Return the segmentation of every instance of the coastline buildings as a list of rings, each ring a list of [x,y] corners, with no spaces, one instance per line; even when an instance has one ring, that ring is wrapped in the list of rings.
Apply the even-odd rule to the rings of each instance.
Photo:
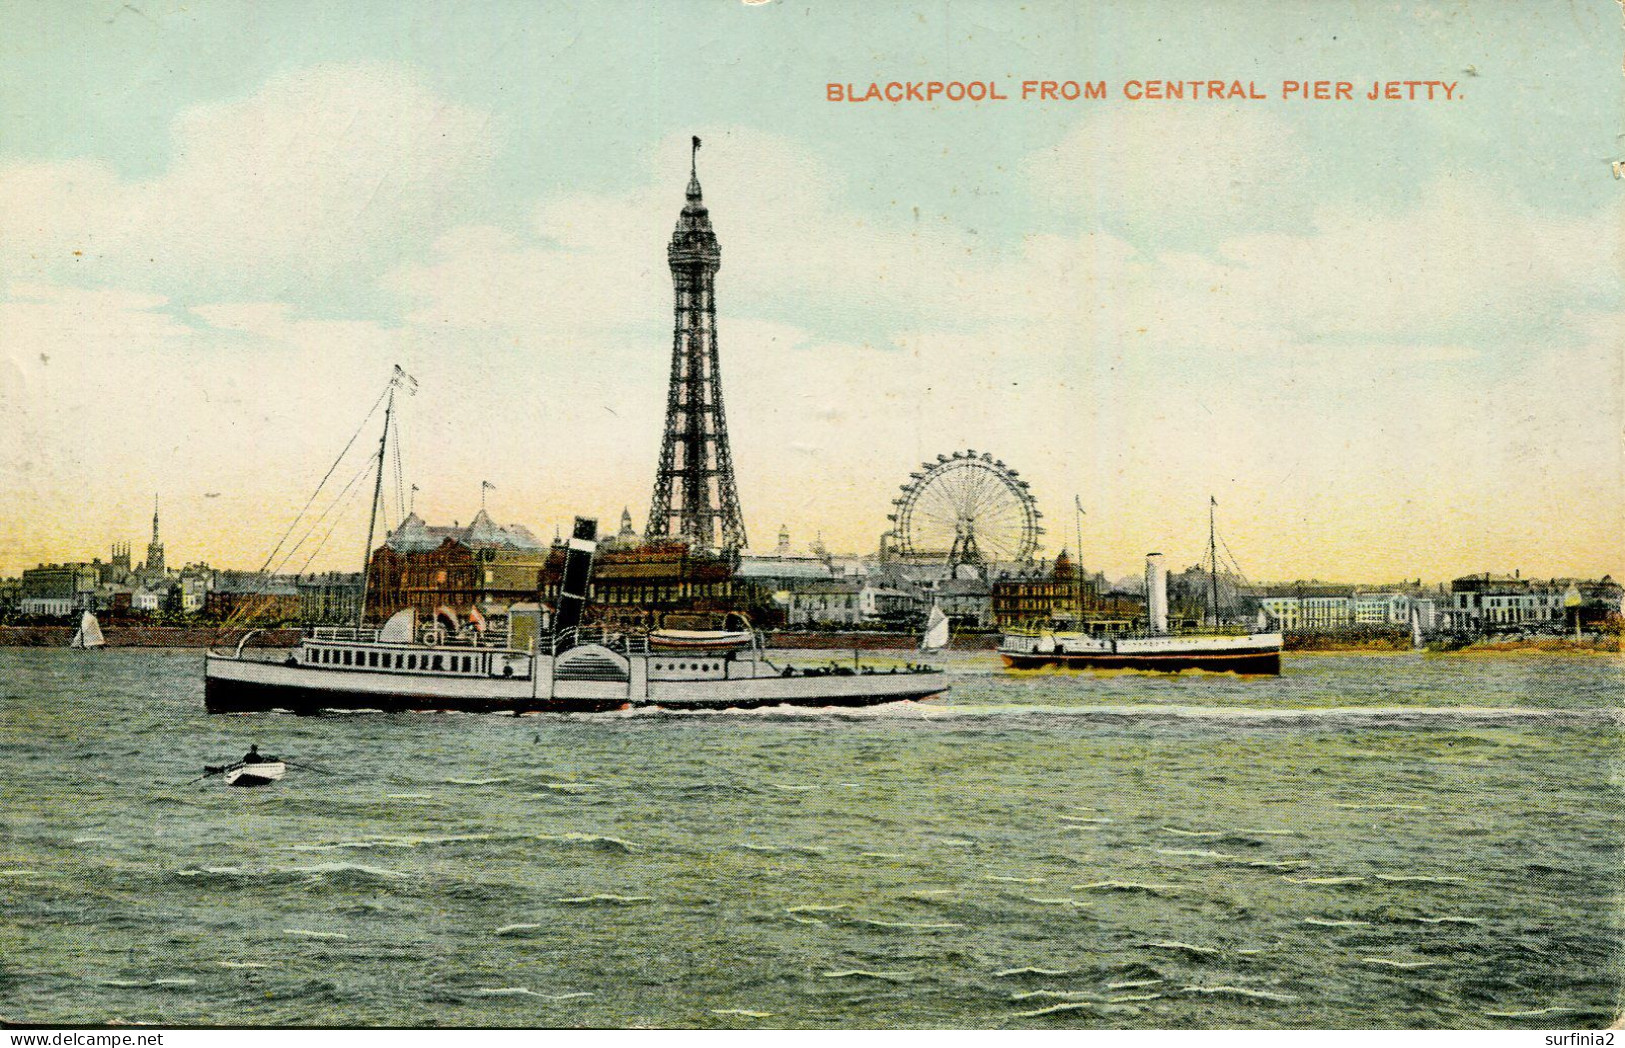
[[[297,622],[300,614],[300,602],[297,586],[290,578],[283,576],[268,577],[248,572],[223,572],[204,600],[208,616],[219,622],[231,621],[256,626]]]
[[[413,608],[419,622],[430,622],[442,608],[462,618],[475,608],[484,616],[503,614],[514,603],[541,603],[545,615],[555,608],[565,560],[564,544],[543,545],[524,525],[497,526],[482,508],[469,525],[431,526],[412,513],[374,553],[369,565],[367,619],[380,622],[401,608]],[[626,528],[596,557],[589,589],[589,622],[632,629],[660,627],[668,616],[720,615],[752,605],[751,592],[736,579],[737,558],[693,549],[686,543],[640,541]]]
[[[675,314],[664,430],[646,534],[638,535],[624,509],[619,531],[603,540],[589,595],[596,621],[636,630],[745,612],[759,626],[916,629],[935,605],[961,629],[1037,627],[1112,632],[1137,629],[1147,621],[1144,597],[1097,575],[1081,575],[1064,548],[1051,565],[1030,562],[1031,544],[993,579],[966,511],[951,535],[918,559],[878,557],[836,558],[818,544],[809,552],[792,551],[786,527],[771,552],[749,552],[731,456],[720,377],[714,293],[721,252],[698,182],[696,138],[686,198],[668,245]],[[550,604],[556,597],[563,564],[563,545],[546,545],[523,526],[497,527],[482,507],[468,526],[431,526],[411,512],[368,558],[366,609],[360,609],[360,575],[276,576],[217,571],[204,564],[168,567],[156,495],[145,561],[133,566],[130,543],[114,543],[110,560],[39,566],[0,586],[0,608],[34,616],[66,617],[83,608],[132,615],[187,615],[315,623],[353,622],[360,610],[375,623],[406,606],[428,622],[442,609],[499,613],[515,602]],[[1369,587],[1307,582],[1256,588],[1195,566],[1168,579],[1172,626],[1257,614],[1263,625],[1300,632],[1398,629],[1419,621],[1424,630],[1482,631],[1610,622],[1621,614],[1621,587],[1610,578],[1533,580],[1488,573],[1459,577],[1446,589],[1427,590],[1418,583]],[[1005,471],[1003,463],[967,450],[924,464],[924,471],[980,461],[988,472]],[[1008,471],[1009,488],[1037,520],[1026,484]]]
[[[358,572],[327,572],[297,578],[294,583],[298,598],[298,619],[304,624],[350,624],[356,621],[361,595],[362,575]]]
[[[165,572],[165,548],[160,538],[159,525],[158,500],[155,494],[151,539],[147,547],[146,559],[139,572],[143,577],[162,577]],[[128,545],[125,549],[125,558],[128,559]]]
[[[1119,632],[1135,628],[1147,620],[1144,596],[1117,590],[1107,591],[1103,578],[1079,573],[1064,548],[1049,569],[1041,565],[1031,571],[1002,573],[991,585],[991,623],[1000,629],[1060,629],[1096,632]]]
[[[794,549],[786,527],[767,553],[696,550],[682,541],[649,541],[632,530],[630,513],[623,511],[620,530],[604,542],[591,590],[595,622],[631,629],[711,626],[740,611],[760,628],[914,630],[935,604],[962,630],[1030,628],[1115,632],[1140,628],[1146,615],[1143,595],[1109,588],[1103,575],[1079,575],[1066,549],[1053,562],[983,580],[978,574],[902,569],[879,558],[835,556],[821,546]],[[1221,607],[1233,592],[1236,608],[1257,616],[1260,626],[1303,634],[1391,635],[1410,629],[1413,618],[1423,631],[1475,635],[1561,633],[1573,630],[1617,630],[1625,612],[1625,589],[1611,577],[1534,579],[1482,571],[1433,587],[1414,580],[1377,586],[1313,581],[1245,587],[1221,575]],[[138,620],[178,618],[268,625],[353,623],[360,594],[359,573],[266,576],[193,564],[148,574],[146,562],[132,567],[129,544],[113,543],[111,559],[39,565],[0,583],[0,613],[63,621],[85,609]],[[372,556],[368,618],[375,622],[408,605],[426,622],[441,608],[499,616],[514,602],[540,603],[549,614],[562,573],[563,546],[542,543],[523,525],[497,526],[482,509],[468,525],[432,526],[411,513]],[[1206,621],[1211,579],[1194,568],[1170,579],[1171,621],[1191,625]],[[162,540],[149,543],[149,562],[163,563]]]
[[[1511,576],[1487,572],[1459,577],[1451,582],[1449,603],[1445,613],[1446,624],[1453,630],[1471,632],[1497,632],[1529,627],[1555,628],[1575,625],[1598,626],[1618,619],[1625,611],[1625,588],[1606,575],[1596,580],[1575,578],[1529,579],[1516,570]]]
[[[1313,581],[1258,586],[1251,595],[1256,602],[1262,625],[1283,631],[1320,633],[1389,627],[1409,629],[1414,615],[1423,630],[1433,630],[1439,623],[1439,593],[1427,590],[1419,581],[1386,586],[1370,587]]]
[[[184,585],[187,610],[201,611],[207,582],[188,572],[167,569],[156,498],[146,561],[132,568],[131,547],[127,542],[112,542],[109,559],[43,564],[22,571],[15,583],[14,600],[2,606],[22,615],[53,618],[68,617],[83,611],[101,612],[135,610],[155,612],[163,608],[173,587]]]
[[[1509,575],[1484,572],[1455,578],[1445,587],[1429,588],[1418,581],[1371,588],[1315,582],[1260,587],[1255,597],[1266,623],[1281,630],[1313,633],[1410,628],[1413,618],[1424,632],[1443,630],[1468,634],[1526,631],[1560,632],[1579,621],[1582,627],[1600,627],[1620,618],[1625,590],[1608,575],[1600,579],[1558,578],[1543,580],[1523,578],[1517,571]]]
[[[648,542],[634,547],[608,550],[595,558],[588,590],[587,622],[635,630],[666,627],[691,628],[718,623],[731,612],[745,612],[756,625],[772,624],[762,621],[770,607],[753,601],[754,592],[736,580],[737,559],[728,555],[693,549],[685,542]],[[555,608],[562,583],[566,547],[558,544],[550,552],[541,575],[539,597],[548,609]]]
[[[932,601],[949,619],[953,629],[989,629],[994,625],[991,584],[979,576],[969,578],[949,578],[937,583],[929,592]]]
[[[1053,567],[1046,571],[1041,567],[1033,570],[1001,573],[991,586],[992,620],[1001,628],[1052,628],[1058,622],[1075,622],[1079,616],[1079,609],[1087,605],[1099,593],[1089,582],[1076,577],[1067,553],[1064,549],[1055,559]]]
[[[24,570],[21,575],[19,590],[19,610],[25,615],[64,617],[94,607],[94,595],[100,583],[99,563],[87,564],[52,564]]]
[[[786,624],[795,627],[853,628],[862,621],[863,615],[860,598],[864,584],[859,578],[828,578],[804,583],[787,592]]]
[[[873,581],[859,590],[859,608],[862,621],[899,630],[910,630],[918,628],[923,622],[926,604],[916,589],[891,586],[881,581]]]
[[[536,600],[551,551],[522,525],[497,526],[482,507],[468,526],[430,526],[413,511],[391,532],[369,560],[366,617],[373,621],[383,621],[401,608],[412,607],[420,622],[431,622],[441,606],[462,614],[483,604]]]

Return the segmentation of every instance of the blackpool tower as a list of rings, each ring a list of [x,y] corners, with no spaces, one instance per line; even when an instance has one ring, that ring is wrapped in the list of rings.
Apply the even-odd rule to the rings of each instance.
[[[720,248],[703,201],[695,167],[700,140],[695,136],[685,204],[667,250],[675,290],[675,320],[665,429],[646,537],[682,539],[696,549],[733,550],[745,548],[747,541],[730,454],[721,387],[715,321],[714,277],[720,266]]]

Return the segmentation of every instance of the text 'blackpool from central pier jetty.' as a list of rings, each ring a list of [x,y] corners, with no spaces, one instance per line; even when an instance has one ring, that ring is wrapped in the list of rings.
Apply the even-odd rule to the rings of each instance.
[[[1282,80],[1273,87],[1261,88],[1256,80],[1211,79],[1131,79],[1113,87],[1106,80],[1032,79],[1006,83],[998,80],[895,80],[864,83],[827,82],[826,99],[831,102],[930,103],[953,102],[1056,102],[1121,100],[1134,101],[1358,101],[1438,102],[1460,100],[1459,82],[1433,79],[1372,80],[1368,86],[1354,81],[1325,79]]]

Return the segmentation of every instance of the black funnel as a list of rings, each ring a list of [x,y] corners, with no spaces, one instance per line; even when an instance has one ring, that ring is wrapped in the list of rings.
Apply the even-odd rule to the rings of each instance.
[[[596,519],[576,517],[573,534],[568,544],[555,621],[555,631],[559,633],[578,627],[581,623],[586,605],[593,558],[596,548]]]

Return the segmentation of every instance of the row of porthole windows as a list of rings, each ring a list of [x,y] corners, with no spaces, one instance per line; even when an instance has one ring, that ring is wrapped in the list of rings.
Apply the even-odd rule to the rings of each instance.
[[[307,663],[372,668],[441,671],[468,673],[478,672],[477,660],[471,655],[418,654],[393,652],[355,651],[347,649],[311,648],[307,650]]]
[[[722,669],[722,663],[663,663],[657,662],[653,664],[653,669],[658,670],[709,671],[714,672]]]

